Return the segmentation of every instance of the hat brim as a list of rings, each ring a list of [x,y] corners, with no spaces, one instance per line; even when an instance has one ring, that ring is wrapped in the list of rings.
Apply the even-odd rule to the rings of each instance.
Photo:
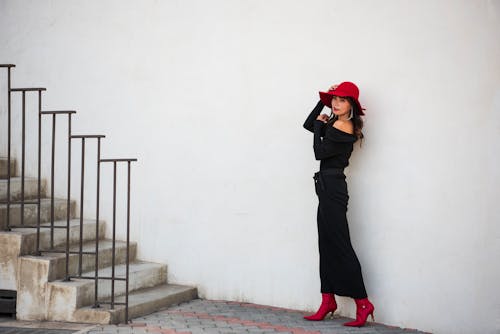
[[[333,98],[333,96],[348,97],[352,97],[348,94],[337,89],[338,90],[334,90],[326,92],[319,92],[320,98],[324,105],[330,108],[331,108],[331,102]],[[366,114],[362,111],[365,110],[361,105],[358,100],[353,98],[359,109],[359,114],[361,115],[365,115]]]

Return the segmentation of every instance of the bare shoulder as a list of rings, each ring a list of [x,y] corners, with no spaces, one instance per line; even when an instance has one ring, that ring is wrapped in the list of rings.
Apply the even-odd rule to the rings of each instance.
[[[347,133],[352,134],[354,133],[354,127],[352,122],[348,120],[337,120],[333,123],[333,127],[334,127],[342,131]]]

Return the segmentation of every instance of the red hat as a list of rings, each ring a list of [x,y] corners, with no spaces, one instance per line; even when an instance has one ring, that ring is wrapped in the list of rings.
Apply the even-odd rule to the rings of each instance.
[[[330,90],[327,92],[319,92],[320,98],[323,103],[327,106],[331,108],[331,103],[333,96],[348,97],[352,97],[359,108],[359,115],[365,115],[363,111],[364,109],[361,105],[358,99],[359,97],[359,89],[354,83],[350,82],[342,82],[336,89]]]

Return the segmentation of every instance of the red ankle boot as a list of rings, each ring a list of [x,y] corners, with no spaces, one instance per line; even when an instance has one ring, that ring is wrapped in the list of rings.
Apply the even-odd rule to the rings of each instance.
[[[327,314],[331,312],[333,315],[333,312],[337,309],[337,305],[335,299],[334,294],[324,293],[322,293],[322,302],[318,310],[315,314],[309,316],[305,316],[304,319],[312,321],[320,321],[324,319]]]
[[[374,313],[374,307],[372,303],[366,298],[362,299],[355,299],[356,307],[357,305],[356,316],[356,320],[355,320],[351,322],[344,323],[344,326],[359,327],[360,327],[364,326],[369,315],[373,316],[372,317],[372,320],[374,320],[373,311]]]

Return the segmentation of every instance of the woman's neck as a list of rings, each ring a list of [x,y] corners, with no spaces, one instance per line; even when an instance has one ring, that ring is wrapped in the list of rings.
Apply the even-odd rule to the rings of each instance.
[[[334,118],[337,120],[344,121],[348,121],[351,119],[347,116],[341,117],[335,115]]]

